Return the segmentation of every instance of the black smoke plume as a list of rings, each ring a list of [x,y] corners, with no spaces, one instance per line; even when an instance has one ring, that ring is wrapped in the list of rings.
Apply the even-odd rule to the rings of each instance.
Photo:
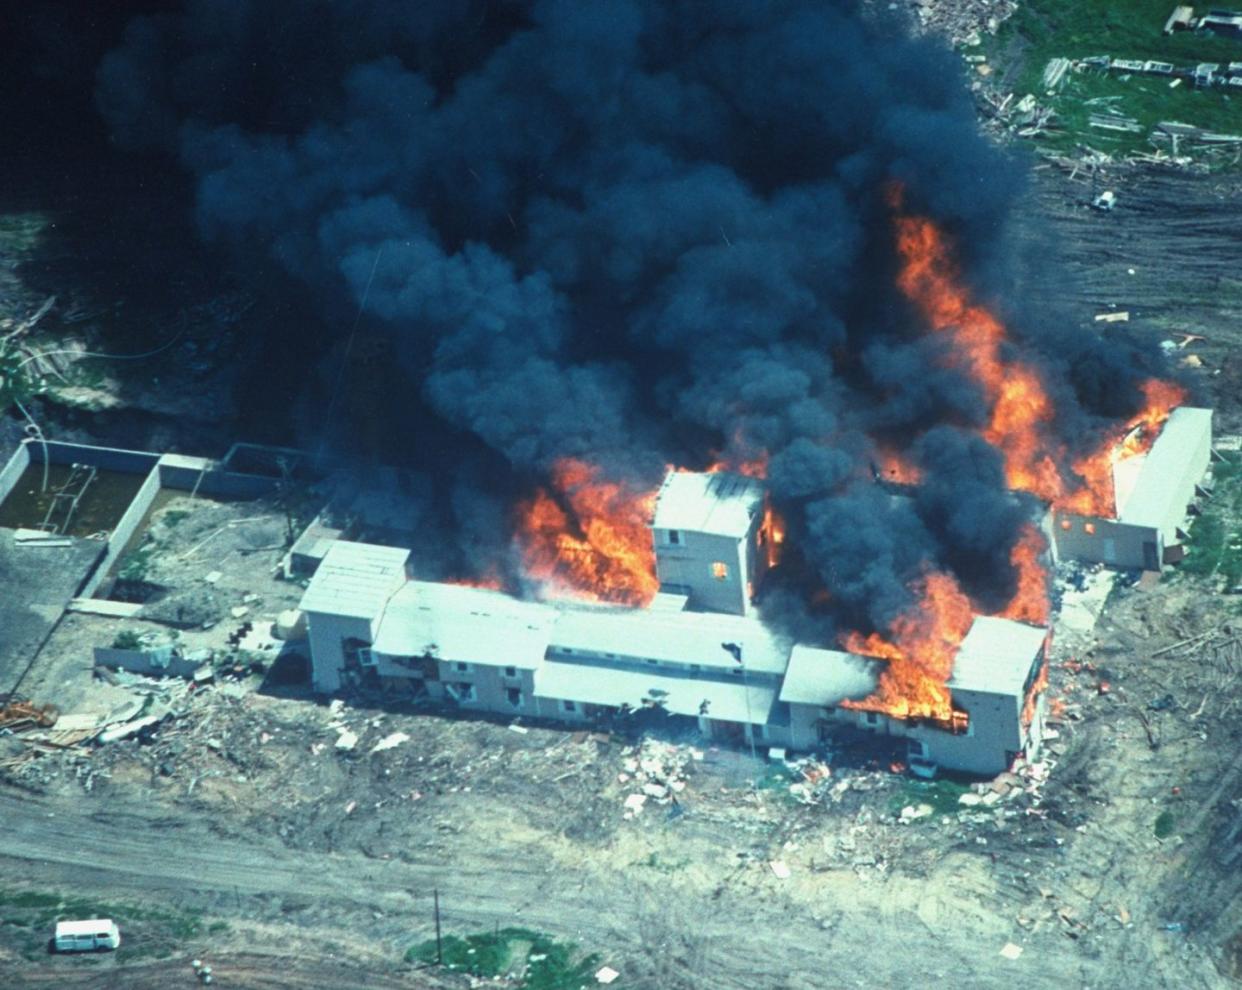
[[[1006,491],[996,454],[964,431],[987,418],[982,394],[944,363],[893,286],[895,263],[885,189],[900,181],[912,206],[938,220],[961,248],[963,266],[986,297],[1003,281],[1006,216],[1021,184],[1021,169],[979,136],[957,58],[841,1],[730,2],[449,0],[416,4],[392,0],[187,0],[181,13],[138,18],[98,70],[98,103],[119,145],[173,155],[197,178],[196,220],[204,237],[229,249],[267,252],[330,306],[365,304],[363,329],[387,334],[406,383],[392,428],[415,437],[409,469],[422,473],[438,542],[455,533],[460,567],[504,557],[507,500],[561,457],[576,456],[653,487],[667,462],[701,466],[717,451],[742,459],[768,454],[773,495],[786,515],[804,567],[853,621],[883,626],[909,603],[908,582],[925,566],[950,566],[972,592],[999,601],[1014,588],[1007,557],[1028,509]],[[1059,330],[1019,320],[1014,336],[1049,368],[1062,415],[1078,423],[1131,404],[1145,358],[1112,354]],[[929,481],[915,499],[896,498],[869,473],[872,438],[921,438],[914,449]],[[315,427],[344,453],[351,428],[336,420]]]

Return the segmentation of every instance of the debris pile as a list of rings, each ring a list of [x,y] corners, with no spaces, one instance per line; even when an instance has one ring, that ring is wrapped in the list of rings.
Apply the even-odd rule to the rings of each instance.
[[[622,751],[622,770],[617,775],[617,781],[631,792],[625,797],[623,818],[631,819],[639,815],[649,800],[661,805],[678,804],[677,796],[685,790],[687,777],[694,772],[692,763],[704,760],[704,751],[692,747],[676,745],[651,738],[644,738],[638,747],[628,747]]]
[[[1015,12],[1018,5],[1016,0],[914,0],[914,13],[922,29],[946,38],[955,45],[978,45],[981,33],[994,34],[1001,24]]]

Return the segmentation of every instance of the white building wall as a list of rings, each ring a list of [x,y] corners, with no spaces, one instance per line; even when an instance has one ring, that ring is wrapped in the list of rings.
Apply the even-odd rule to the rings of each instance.
[[[341,688],[341,673],[345,666],[344,643],[348,638],[370,643],[372,638],[372,623],[366,619],[340,616],[325,613],[307,612],[307,625],[312,664],[312,687],[318,693],[334,693]]]
[[[735,538],[678,529],[678,543],[669,543],[669,530],[654,530],[657,571],[661,586],[687,594],[689,608],[743,615],[751,613],[750,586],[753,580],[753,538]],[[718,564],[724,565],[725,573],[722,578],[716,574]]]
[[[1020,725],[1021,699],[1010,695],[994,694],[958,689],[953,692],[954,705],[969,714],[969,727],[966,733],[955,734],[926,724],[911,727],[908,733],[910,739],[921,741],[927,746],[927,757],[944,767],[982,775],[992,775],[1006,770],[1018,752],[1024,749],[1024,734]]]

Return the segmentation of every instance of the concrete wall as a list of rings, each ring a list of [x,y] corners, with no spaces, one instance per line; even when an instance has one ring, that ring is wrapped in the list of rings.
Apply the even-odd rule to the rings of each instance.
[[[16,450],[0,473],[0,502],[4,501],[14,488],[32,460],[29,450],[29,441],[24,441]]]
[[[161,483],[164,487],[186,491],[209,497],[247,499],[268,496],[276,491],[279,483],[277,479],[220,470],[218,462],[209,459],[182,455],[165,455],[159,458],[158,466]]]
[[[751,611],[747,584],[750,580],[749,557],[753,551],[748,540],[680,530],[680,544],[666,543],[668,530],[654,530],[658,577],[662,585],[683,589],[689,596],[688,605],[695,609],[744,615]],[[724,563],[729,571],[723,580],[713,576],[713,563]]]
[[[78,597],[91,598],[108,575],[117,559],[134,536],[151,506],[160,488],[159,474],[152,465],[143,483],[135,494],[126,510],[109,535],[104,556],[96,565],[79,590]]]
[[[96,666],[122,669],[146,675],[189,677],[203,664],[168,655],[172,647],[159,651],[144,651],[140,650],[94,647],[94,661]]]
[[[1164,544],[1161,535],[1156,529],[1125,524],[1115,520],[1056,511],[1052,515],[1051,531],[1054,538],[1056,560],[1076,560],[1085,563],[1101,563],[1111,567],[1130,570],[1137,569],[1160,570]]]
[[[54,464],[83,464],[113,471],[135,474],[147,474],[155,467],[160,455],[148,452],[51,441],[45,443],[29,440],[24,442],[32,460],[37,463],[43,463],[45,454],[48,462]]]

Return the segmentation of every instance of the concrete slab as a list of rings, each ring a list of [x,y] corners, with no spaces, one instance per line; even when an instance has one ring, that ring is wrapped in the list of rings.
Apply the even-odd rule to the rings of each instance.
[[[76,538],[69,539],[67,546],[48,546],[34,547],[17,543],[14,529],[0,528],[0,692],[11,690],[29,663],[35,651],[58,620],[95,562],[105,552],[103,541]]]

